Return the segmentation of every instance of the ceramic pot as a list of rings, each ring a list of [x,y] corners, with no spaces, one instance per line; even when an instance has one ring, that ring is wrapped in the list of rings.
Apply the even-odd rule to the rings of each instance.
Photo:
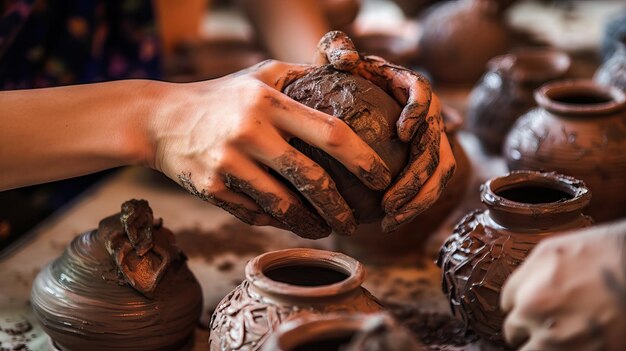
[[[613,55],[599,67],[594,76],[595,81],[601,84],[614,86],[626,92],[626,37],[623,42],[617,42]]]
[[[511,170],[525,169],[554,171],[572,176],[584,181],[594,195],[587,213],[599,222],[626,216],[626,196],[623,191],[626,187],[626,99],[624,93],[615,87],[601,86],[588,80],[574,80],[549,83],[536,91],[535,98],[539,106],[521,117],[512,128],[505,141],[503,153]]]
[[[504,283],[510,275],[524,260],[539,241],[563,231],[590,226],[594,221],[581,213],[592,196],[582,181],[555,173],[543,173],[532,171],[518,171],[487,181],[481,188],[481,200],[488,209],[471,212],[458,223],[452,234],[442,246],[437,263],[442,269],[444,293],[448,295],[453,313],[464,321],[466,328],[470,328],[487,341],[502,343],[502,325],[505,316],[499,308],[499,294]]]
[[[432,10],[424,20],[423,25],[424,30],[419,43],[420,64],[428,71],[435,84],[445,84],[468,85],[474,84],[480,77],[488,60],[494,56],[506,53],[510,49],[511,33],[499,14],[501,9],[496,0],[458,0],[448,1]]]
[[[439,227],[464,197],[471,177],[471,165],[466,153],[459,142],[457,132],[462,123],[462,119],[459,112],[447,106],[443,106],[443,115],[446,131],[456,162],[456,170],[443,193],[433,206],[418,216],[411,222],[399,228],[390,235],[382,232],[380,222],[359,225],[354,236],[349,237],[339,236],[334,236],[336,248],[368,264],[412,264],[420,260],[423,256],[423,247],[425,242]],[[384,236],[385,240],[381,240]]]
[[[211,319],[209,345],[210,351],[253,350],[260,349],[273,330],[286,321],[311,314],[348,313],[360,312],[369,313],[380,311],[382,307],[376,298],[361,286],[365,277],[364,267],[357,260],[340,253],[312,249],[298,248],[269,252],[256,257],[247,264],[245,271],[246,279],[220,302]]]
[[[366,315],[362,314],[315,316],[304,317],[283,324],[272,335],[264,346],[263,351],[348,351],[420,351],[426,349],[415,341],[410,332],[398,324],[390,315],[382,313]]]
[[[503,141],[510,128],[519,117],[535,105],[533,94],[536,89],[546,82],[563,76],[570,67],[570,59],[568,55],[561,51],[545,48],[525,48],[506,55],[499,56],[490,60],[488,64],[488,71],[470,93],[466,128],[476,135],[487,152],[500,154]]]
[[[49,349],[62,351],[149,350],[187,350],[192,346],[194,330],[202,308],[202,297],[200,285],[186,265],[184,256],[173,244],[173,234],[161,226],[161,221],[153,222],[150,210],[150,216],[131,217],[145,223],[150,229],[127,222],[129,228],[137,229],[144,234],[151,231],[152,245],[140,250],[131,246],[118,214],[101,221],[99,228],[76,237],[60,257],[43,269],[34,281],[31,296],[33,310],[43,329],[51,338]],[[144,238],[133,243],[145,244]],[[109,247],[118,249],[111,254]],[[141,238],[141,233],[137,236],[130,234],[134,238]]]

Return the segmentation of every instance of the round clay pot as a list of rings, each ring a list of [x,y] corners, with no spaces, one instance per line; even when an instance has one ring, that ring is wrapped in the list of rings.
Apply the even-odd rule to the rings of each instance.
[[[594,195],[587,213],[599,222],[626,216],[626,196],[623,191],[626,187],[626,99],[624,92],[614,87],[602,86],[587,80],[567,80],[550,83],[536,91],[535,98],[539,106],[521,117],[512,128],[505,141],[503,151],[510,169],[515,170],[524,169],[554,171],[578,178],[585,182]]]
[[[509,276],[524,260],[538,242],[559,232],[590,226],[594,221],[581,213],[590,200],[591,194],[582,181],[555,173],[543,173],[532,171],[517,171],[487,181],[481,188],[481,199],[488,209],[471,212],[458,223],[452,234],[442,246],[437,263],[442,269],[444,293],[448,295],[452,311],[464,321],[466,328],[470,328],[487,341],[502,343],[502,325],[505,316],[499,308],[499,294],[504,283]]]
[[[35,315],[50,338],[50,349],[62,351],[149,350],[188,350],[192,346],[194,330],[202,308],[202,298],[201,287],[185,263],[185,256],[173,245],[174,235],[157,221],[152,227],[153,246],[140,257],[127,242],[119,215],[114,215],[102,221],[98,229],[80,235],[74,239],[59,258],[41,270],[34,282],[31,294],[31,303]],[[154,268],[158,271],[154,290],[146,290],[142,282],[144,278],[152,278]],[[111,241],[109,234],[122,234]],[[110,254],[108,247],[121,250]],[[125,248],[117,247],[116,243],[128,244]],[[153,223],[150,215],[149,224]]]
[[[282,325],[272,335],[264,346],[263,351],[369,351],[419,351],[425,349],[415,341],[410,332],[398,324],[390,315],[383,313],[363,315],[365,314],[315,316],[309,316],[296,319]]]
[[[286,321],[309,314],[350,313],[358,312],[369,313],[380,311],[382,307],[376,298],[361,286],[365,277],[364,267],[356,260],[343,254],[329,251],[300,248],[269,252],[256,257],[246,265],[246,279],[220,302],[211,319],[209,345],[210,351],[258,350],[267,339],[272,331]]]
[[[594,76],[595,81],[601,84],[614,86],[626,92],[626,36],[622,42],[618,42],[612,56],[599,67]]]
[[[443,115],[446,131],[456,162],[456,170],[444,191],[432,207],[416,217],[413,221],[399,228],[392,234],[383,233],[380,222],[359,225],[354,236],[349,237],[341,236],[334,236],[335,244],[338,250],[346,253],[368,264],[411,264],[420,260],[423,256],[422,248],[424,243],[439,227],[464,197],[471,177],[471,165],[465,152],[459,142],[457,132],[462,123],[462,119],[459,112],[447,106],[443,106]]]
[[[563,76],[570,67],[570,58],[566,53],[554,49],[544,48],[525,48],[506,55],[499,56],[490,60],[488,64],[488,71],[470,93],[468,112],[466,123],[467,129],[476,135],[487,152],[500,154],[503,141],[510,128],[519,117],[536,104],[533,95],[534,90],[546,82]]]
[[[444,84],[467,85],[474,84],[480,77],[488,60],[494,56],[506,53],[510,49],[511,33],[500,16],[501,8],[496,0],[458,0],[448,1],[429,12],[423,22],[424,31],[418,45],[420,57],[420,63],[428,72],[436,84]]]

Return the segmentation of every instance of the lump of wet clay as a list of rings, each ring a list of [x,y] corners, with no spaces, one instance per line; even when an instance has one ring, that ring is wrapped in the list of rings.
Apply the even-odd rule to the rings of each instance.
[[[379,155],[389,168],[393,179],[402,171],[408,161],[409,145],[400,141],[396,133],[396,124],[401,112],[401,107],[393,98],[373,83],[363,78],[345,72],[337,71],[328,64],[315,69],[286,87],[283,92],[293,99],[310,107],[341,119]],[[326,170],[336,183],[339,192],[354,211],[355,218],[360,223],[370,223],[381,219],[384,214],[381,204],[384,191],[374,191],[365,186],[358,178],[347,170],[342,164],[320,149],[312,147],[299,139],[292,139],[290,143]]]
[[[121,212],[101,220],[97,230],[92,230],[75,238],[60,257],[43,269],[36,278],[31,293],[33,312],[50,338],[49,349],[53,351],[158,350],[187,350],[193,341],[193,334],[202,309],[202,292],[199,284],[186,264],[186,257],[175,245],[173,233],[162,226],[162,220],[155,220],[146,200],[131,200],[123,203]]]

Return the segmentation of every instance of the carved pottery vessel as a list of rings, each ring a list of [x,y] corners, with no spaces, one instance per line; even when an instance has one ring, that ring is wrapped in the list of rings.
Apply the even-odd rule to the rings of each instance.
[[[510,128],[519,117],[535,105],[535,101],[533,96],[534,90],[538,88],[544,83],[563,76],[570,67],[570,59],[568,55],[561,51],[545,48],[525,48],[506,55],[499,56],[490,60],[488,64],[488,71],[471,92],[466,123],[466,128],[478,137],[486,151],[499,154],[502,148],[503,141]]]
[[[612,85],[626,92],[626,36],[622,42],[617,42],[613,55],[601,65],[594,75],[594,80],[599,83],[605,85]]]
[[[520,118],[512,128],[505,141],[503,151],[510,169],[514,170],[525,169],[553,171],[582,179],[594,194],[587,212],[597,221],[605,221],[626,216],[626,138],[626,98],[623,92],[614,87],[601,86],[591,81],[580,80],[550,82],[536,92],[535,97],[539,107],[530,111]]]
[[[145,201],[133,201],[124,203],[122,214],[111,216],[101,221],[98,230],[90,231],[75,238],[61,256],[42,270],[38,275],[33,285],[31,299],[33,310],[43,329],[50,337],[50,350],[68,351],[155,350],[186,350],[192,347],[194,330],[202,308],[201,287],[185,263],[186,258],[174,245],[174,235],[163,226],[161,221],[153,221],[152,212]]]
[[[415,341],[410,332],[398,324],[390,315],[382,313],[366,315],[362,314],[315,316],[304,317],[283,324],[272,335],[264,346],[263,351],[381,351],[420,351],[426,349]]]
[[[464,197],[471,177],[471,166],[469,160],[458,139],[457,131],[463,122],[459,112],[445,105],[442,110],[447,135],[456,161],[456,170],[443,193],[433,206],[418,216],[411,222],[399,228],[392,234],[382,233],[380,222],[359,225],[354,236],[349,237],[339,236],[334,236],[335,243],[338,250],[346,253],[365,263],[375,264],[414,263],[424,256],[422,250],[424,243],[439,227]]]
[[[462,85],[474,84],[480,77],[488,60],[494,56],[506,53],[510,49],[511,33],[500,16],[502,8],[496,0],[458,0],[448,1],[432,10],[424,20],[423,25],[424,31],[419,43],[420,64],[428,71],[436,84],[447,83]]]
[[[591,194],[582,181],[555,173],[543,173],[532,171],[517,171],[487,181],[481,188],[481,200],[488,209],[471,212],[458,223],[453,233],[442,246],[437,263],[442,269],[444,293],[448,295],[453,313],[464,321],[466,328],[470,328],[485,340],[503,344],[502,327],[504,316],[499,307],[499,294],[504,283],[510,275],[524,260],[539,241],[563,231],[590,226],[593,222],[591,218],[582,214],[583,208],[590,202]]]
[[[246,280],[220,302],[211,319],[209,345],[210,351],[253,350],[260,350],[273,330],[286,321],[312,314],[347,313],[361,312],[370,313],[380,311],[383,307],[368,291],[361,287],[365,274],[363,266],[357,261],[341,253],[311,249],[298,248],[274,251],[260,255],[249,262],[246,267]]]

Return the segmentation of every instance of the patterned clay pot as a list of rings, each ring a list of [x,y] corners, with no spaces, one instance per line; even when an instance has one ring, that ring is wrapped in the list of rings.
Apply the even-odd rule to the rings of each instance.
[[[594,76],[594,80],[599,83],[605,85],[612,85],[626,92],[626,37],[623,42],[617,42],[613,55],[599,67]]]
[[[354,236],[349,237],[339,236],[334,237],[336,248],[368,264],[412,264],[420,260],[423,256],[423,244],[439,227],[464,197],[471,177],[471,166],[469,160],[458,139],[457,132],[463,122],[459,112],[447,106],[443,106],[443,115],[446,131],[456,162],[456,168],[455,173],[440,197],[433,206],[418,216],[411,222],[399,228],[391,235],[382,232],[380,222],[365,224],[360,224]]]
[[[505,141],[503,151],[510,169],[514,170],[523,169],[554,171],[584,180],[594,195],[587,213],[600,222],[626,216],[626,138],[626,99],[624,92],[614,87],[602,86],[588,80],[571,80],[551,82],[535,92],[535,97],[539,107],[530,111],[519,119],[512,128]]]
[[[410,332],[398,324],[390,315],[383,313],[363,315],[365,314],[310,316],[297,319],[281,325],[264,346],[263,351],[303,351],[307,350],[340,351],[420,351],[426,349],[415,341]]]
[[[506,279],[524,260],[539,241],[563,231],[590,226],[594,221],[581,213],[590,200],[591,194],[582,181],[555,173],[543,173],[532,171],[517,171],[487,181],[481,188],[481,199],[488,209],[471,212],[458,223],[453,233],[442,246],[437,263],[442,269],[444,293],[448,295],[452,311],[465,322],[465,328],[470,328],[485,340],[496,343],[503,343],[502,326],[504,315],[499,308],[499,293]]]
[[[347,313],[371,313],[380,311],[382,307],[376,298],[361,286],[365,277],[364,267],[358,261],[341,253],[312,249],[298,248],[269,252],[256,257],[246,265],[246,280],[222,300],[211,318],[209,345],[210,351],[259,350],[263,345],[273,330],[286,321],[312,314]]]
[[[488,64],[488,71],[471,93],[469,100],[468,114],[466,122],[466,128],[477,136],[487,152],[500,154],[503,141],[510,128],[519,117],[535,105],[533,94],[536,89],[546,82],[563,76],[570,67],[570,59],[568,55],[561,51],[545,48],[525,48],[506,55],[499,56],[490,60]]]

